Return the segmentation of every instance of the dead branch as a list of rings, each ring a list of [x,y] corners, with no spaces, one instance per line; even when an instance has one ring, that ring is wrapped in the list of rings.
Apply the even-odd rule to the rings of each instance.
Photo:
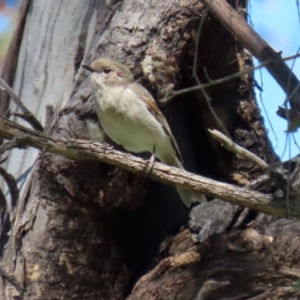
[[[241,147],[235,143],[223,134],[220,132],[216,130],[212,130],[208,129],[209,133],[211,134],[213,138],[220,142],[224,148],[225,148],[231,152],[247,160],[251,161],[256,165],[268,173],[273,180],[275,180],[279,187],[285,191],[288,187],[293,190],[294,193],[297,193],[293,188],[286,180],[281,173],[280,173],[269,165],[263,160],[254,154],[247,150]]]
[[[17,185],[16,180],[11,174],[7,173],[5,169],[1,167],[0,168],[0,176],[3,178],[7,185],[9,189],[11,197],[11,206],[14,207],[18,201],[19,197],[19,190]]]
[[[231,34],[235,36],[238,41],[255,56],[258,60],[262,62],[270,60],[274,62],[265,66],[267,69],[284,91],[289,99],[291,107],[291,111],[284,114],[280,113],[279,115],[284,118],[291,121],[289,125],[289,131],[294,131],[299,127],[300,111],[300,89],[299,91],[300,84],[298,78],[286,64],[281,57],[280,53],[278,53],[249,26],[246,22],[230,5],[230,4],[223,0],[201,0],[208,8],[209,10]],[[293,119],[289,119],[289,115],[293,115]]]
[[[15,28],[13,36],[6,54],[2,70],[1,77],[11,86],[15,72],[16,65],[18,60],[18,56],[21,44],[23,33],[25,29],[25,24],[27,15],[28,7],[29,9],[30,0],[22,0],[20,4],[18,21]],[[8,94],[0,90],[0,114],[4,114],[8,108],[9,104],[8,100],[9,96]]]
[[[249,208],[253,210],[281,217],[286,217],[286,205],[285,198],[276,198],[272,195],[263,194],[246,188],[242,188],[229,184],[222,183],[172,167],[159,163],[155,163],[150,173],[146,172],[148,161],[113,149],[109,145],[81,140],[58,140],[43,133],[26,128],[0,116],[0,136],[9,140],[15,138],[20,146],[29,146],[47,152],[60,155],[73,160],[89,161],[93,160],[100,161],[127,169],[132,172],[173,186],[177,186],[198,191],[209,197],[218,198],[228,202]],[[291,217],[300,218],[299,209],[296,198],[291,197],[290,202],[290,213]]]
[[[13,140],[10,141],[6,143],[4,143],[1,145],[0,146],[0,155],[7,151],[15,148],[19,148],[19,145],[17,141],[13,139]],[[1,164],[2,162],[2,161],[0,162]]]
[[[0,266],[0,275],[5,279],[11,284],[15,287],[19,294],[19,299],[22,300],[23,298],[23,288],[21,286],[14,277],[10,275]]]
[[[39,121],[36,118],[25,106],[20,99],[9,85],[1,78],[0,79],[0,89],[4,90],[9,94],[11,98],[15,103],[22,111],[23,113],[22,115],[18,114],[18,116],[25,120],[35,129],[39,131],[43,131],[43,127]]]
[[[164,104],[168,103],[170,101],[174,98],[184,94],[208,88],[228,82],[241,77],[242,76],[246,74],[252,73],[254,71],[262,68],[277,61],[278,61],[278,57],[276,60],[268,60],[263,62],[257,66],[245,69],[245,70],[224,77],[219,79],[212,80],[206,83],[200,84],[175,91],[168,95],[163,99],[160,101]],[[286,61],[300,57],[300,53],[294,55],[285,57],[284,58],[280,58],[280,60]],[[285,109],[281,107],[280,108],[284,110],[281,114],[285,114]],[[278,111],[277,114],[279,115]]]

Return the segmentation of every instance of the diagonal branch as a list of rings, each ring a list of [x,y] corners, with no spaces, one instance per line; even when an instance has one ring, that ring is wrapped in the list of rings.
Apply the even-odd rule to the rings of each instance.
[[[282,115],[282,109],[280,116],[289,119],[289,114],[293,117],[289,126],[289,131],[295,131],[298,126],[299,128],[300,120],[300,84],[298,79],[281,57],[280,53],[276,52],[271,46],[254,31],[238,13],[226,0],[200,0],[207,6],[209,10],[232,35],[261,62],[272,60],[274,63],[265,65],[267,69],[284,91],[289,99],[292,109],[288,112]]]
[[[269,165],[263,160],[254,154],[247,150],[241,147],[235,143],[230,139],[220,132],[216,130],[212,130],[208,129],[209,133],[211,134],[213,138],[220,142],[223,147],[241,157],[249,161],[251,161],[269,174],[271,178],[273,178],[281,189],[286,190],[289,185],[289,184],[283,176],[283,175]],[[290,188],[296,193],[297,193],[293,188],[291,185]]]
[[[244,70],[221,78],[212,80],[206,83],[200,84],[175,91],[168,95],[163,99],[161,100],[164,104],[169,102],[170,101],[174,98],[184,94],[204,89],[208,88],[228,82],[241,77],[242,76],[246,74],[252,73],[254,71],[262,68],[265,67],[270,64],[276,63],[278,61],[278,57],[276,60],[270,59],[266,61],[263,62],[257,66],[252,67],[248,67]],[[286,61],[298,58],[300,57],[300,53],[282,58],[279,59],[285,61]],[[283,118],[285,118],[286,117],[279,115]],[[283,112],[282,115],[284,114]]]
[[[70,159],[84,161],[100,161],[127,169],[132,172],[164,183],[169,185],[176,186],[201,192],[207,196],[221,199],[228,202],[250,208],[250,209],[261,212],[281,217],[286,217],[285,198],[276,198],[272,195],[263,194],[249,189],[235,186],[230,184],[222,183],[172,167],[159,163],[155,163],[150,173],[146,172],[148,161],[116,150],[106,144],[102,144],[89,141],[72,139],[68,140],[59,140],[40,132],[28,129],[4,118],[0,116],[0,136],[9,140],[13,139],[17,140],[20,146],[29,146],[47,152],[60,155]],[[291,206],[290,213],[291,217],[300,218],[300,208],[297,204],[297,199],[292,197],[290,200]]]
[[[14,277],[10,275],[0,266],[0,276],[1,276],[5,279],[12,285],[16,288],[19,294],[19,299],[23,299],[23,289],[16,279]]]
[[[23,112],[22,119],[26,120],[33,128],[39,131],[43,131],[43,127],[33,114],[33,113],[28,110],[22,102],[20,98],[16,95],[12,88],[10,88],[8,84],[1,78],[0,79],[0,89],[4,90],[9,94],[11,98],[15,103],[22,111]]]
[[[19,11],[19,15],[17,23],[15,28],[14,33],[5,56],[5,59],[2,68],[1,76],[5,81],[6,83],[11,84],[15,75],[15,71],[22,40],[22,37],[25,30],[25,24],[27,19],[27,15],[28,9],[30,5],[30,0],[23,0],[18,2],[20,2]],[[0,91],[0,114],[4,115],[8,107],[8,94],[4,92]]]

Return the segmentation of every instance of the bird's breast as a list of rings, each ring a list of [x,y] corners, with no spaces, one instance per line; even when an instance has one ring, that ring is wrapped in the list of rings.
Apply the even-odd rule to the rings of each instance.
[[[122,100],[122,95],[124,91],[124,88],[114,87],[116,88],[108,88],[110,89],[105,88],[101,89],[97,89],[95,92],[95,96],[94,98],[97,112],[99,110],[103,112],[107,112],[117,110],[120,108]]]

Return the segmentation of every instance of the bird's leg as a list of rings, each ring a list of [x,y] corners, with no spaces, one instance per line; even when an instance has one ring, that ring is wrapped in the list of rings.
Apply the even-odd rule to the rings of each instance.
[[[146,170],[147,175],[151,170],[153,168],[155,161],[155,148],[156,148],[154,144],[153,149],[153,151],[148,163]]]

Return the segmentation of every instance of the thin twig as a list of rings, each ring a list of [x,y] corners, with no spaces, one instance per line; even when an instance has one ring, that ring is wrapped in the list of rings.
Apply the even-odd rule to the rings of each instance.
[[[263,107],[263,112],[264,110],[265,115],[270,127],[273,134],[275,138],[276,143],[273,147],[274,151],[277,148],[278,144],[278,138],[275,131],[272,123],[269,117],[269,115],[263,100],[262,91],[260,91],[259,95],[262,107]],[[260,71],[261,79],[262,82],[262,75]]]
[[[22,290],[21,286],[14,277],[10,275],[0,266],[0,275],[16,288],[19,294],[19,298],[22,299],[23,299],[23,288]]]
[[[1,146],[0,144],[0,155],[9,150],[16,148],[20,148],[20,145],[18,143],[16,139],[14,139],[10,141],[2,144]]]
[[[7,156],[0,159],[0,164],[2,164],[7,161]]]
[[[229,133],[218,116],[217,115],[211,104],[211,100],[210,98],[203,87],[203,86],[197,74],[197,63],[199,43],[201,32],[204,22],[205,19],[207,15],[207,10],[205,10],[202,18],[198,28],[196,41],[195,44],[195,55],[193,64],[192,77],[194,77],[197,83],[201,88],[200,87],[201,92],[205,99],[211,113],[217,123],[228,136],[229,138]]]
[[[0,214],[3,213],[7,212],[6,211],[6,207],[7,205],[5,196],[1,189],[0,190]],[[0,235],[1,237],[1,233],[0,231]],[[1,221],[3,221],[2,219]]]
[[[290,219],[290,213],[289,202],[290,188],[291,190],[290,186],[291,170],[292,166],[291,155],[291,137],[292,136],[288,135],[289,153],[288,170],[287,180],[288,186],[287,184],[286,201],[286,206],[288,219]]]
[[[300,125],[300,90],[298,89],[299,81],[297,77],[286,64],[281,57],[281,53],[276,52],[264,39],[257,34],[228,2],[224,0],[201,0],[201,1],[226,29],[247,49],[260,61],[262,62],[270,60],[276,61],[276,63],[266,65],[267,69],[288,96],[291,90],[295,92],[293,96],[289,98],[291,109],[295,111],[295,115],[297,118],[291,122],[289,130],[295,130]]]
[[[208,129],[209,133],[217,140],[221,143],[223,147],[241,157],[252,162],[259,167],[264,170],[269,174],[271,178],[275,180],[281,189],[282,189],[289,195],[292,190],[296,196],[298,194],[284,177],[277,170],[273,168],[269,165],[263,160],[254,154],[238,145],[224,135],[220,132],[216,130],[212,130]]]
[[[197,35],[195,43],[195,53],[194,57],[193,66],[192,74],[196,74],[197,72],[197,65],[198,55],[199,45],[200,37],[204,22],[206,18],[208,13],[208,9],[206,8],[203,12],[203,14],[197,31]]]
[[[46,104],[45,119],[45,125],[44,129],[45,133],[49,133],[51,128],[51,123],[52,125],[54,114],[54,109],[53,105],[48,104],[47,106]]]
[[[33,128],[39,131],[43,131],[43,127],[41,124],[35,117],[25,106],[22,102],[20,98],[16,95],[12,88],[1,78],[0,79],[0,89],[2,89],[6,91],[10,96],[11,98],[15,103],[22,111],[23,112],[22,119],[26,120]]]
[[[14,207],[16,204],[19,198],[19,191],[15,178],[10,174],[5,171],[4,168],[0,167],[0,174],[3,178],[8,186],[11,197],[11,207]]]
[[[162,99],[163,103],[166,103],[170,101],[174,98],[181,95],[195,91],[200,90],[224,83],[240,77],[243,75],[250,73],[256,70],[266,66],[270,64],[274,63],[278,60],[283,60],[285,61],[300,57],[300,56],[299,52],[298,54],[290,56],[283,58],[273,59],[266,61],[255,67],[248,68],[244,70],[225,77],[211,81],[211,82],[182,89],[174,92],[163,100]]]
[[[7,297],[7,295],[5,291],[5,280],[2,276],[1,278],[0,285],[0,290],[2,290],[2,294],[1,292],[3,299],[4,300],[8,300]]]

